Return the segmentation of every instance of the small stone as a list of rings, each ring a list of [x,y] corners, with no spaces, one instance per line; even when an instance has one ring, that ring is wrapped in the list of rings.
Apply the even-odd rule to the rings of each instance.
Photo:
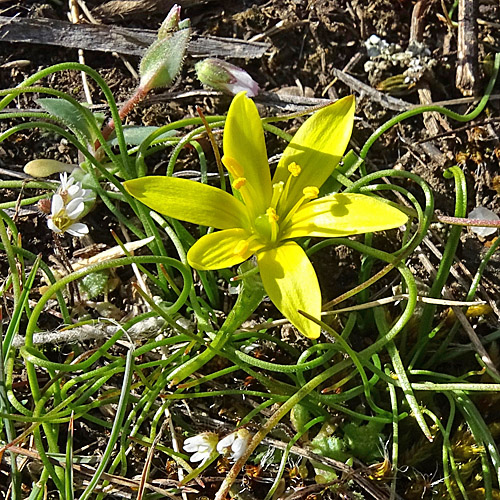
[[[468,215],[468,219],[480,219],[487,220],[496,221],[500,220],[498,215],[492,211],[484,207],[480,206],[472,210]],[[481,237],[485,237],[489,236],[493,234],[498,230],[494,227],[470,227],[471,231],[475,234]]]

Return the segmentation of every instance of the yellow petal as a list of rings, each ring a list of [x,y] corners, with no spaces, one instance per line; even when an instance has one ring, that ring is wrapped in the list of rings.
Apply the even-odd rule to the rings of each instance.
[[[123,184],[126,190],[134,197],[150,208],[164,215],[191,223],[223,229],[247,226],[247,213],[244,205],[231,195],[219,189],[185,179],[160,176],[150,176],[127,181]]]
[[[285,150],[274,175],[273,183],[280,181],[286,182],[289,176],[288,167],[291,163],[295,163],[301,167],[301,172],[292,182],[286,204],[283,208],[286,212],[301,198],[303,189],[308,186],[320,187],[330,175],[341,159],[349,143],[354,121],[355,101],[353,96],[348,96],[318,111],[305,121],[294,136]]]
[[[244,200],[245,202],[249,201],[255,205],[257,213],[263,213],[268,208],[272,193],[270,173],[262,125],[257,109],[253,101],[247,97],[244,91],[235,96],[229,109],[224,129],[223,140],[224,156],[234,159],[242,168],[242,174],[238,177],[244,177],[255,193],[252,200]]]
[[[227,268],[241,263],[246,260],[264,246],[254,239],[252,240],[250,235],[245,229],[228,229],[206,235],[201,238],[192,246],[187,255],[188,261],[193,268],[201,270],[210,270]]]
[[[312,339],[318,338],[320,334],[320,327],[303,316],[297,311],[302,310],[319,319],[321,311],[321,294],[316,274],[310,261],[300,246],[294,242],[287,242],[274,249],[260,251],[257,255],[260,272],[264,287],[271,300],[286,318],[305,336]]]
[[[389,229],[401,226],[407,222],[408,218],[402,211],[373,197],[360,194],[336,194],[311,201],[302,206],[293,216],[288,227],[284,229],[283,238],[294,238],[306,236],[317,237],[339,237]]]

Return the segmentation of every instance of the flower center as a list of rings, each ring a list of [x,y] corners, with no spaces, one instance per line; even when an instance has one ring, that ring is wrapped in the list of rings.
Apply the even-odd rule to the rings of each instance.
[[[279,217],[277,214],[275,208],[269,207],[266,211],[266,213],[261,215],[256,218],[254,222],[254,226],[256,230],[262,238],[273,243],[275,243],[277,240],[279,232],[279,227],[278,223]]]
[[[250,243],[257,238],[269,243],[274,244],[278,241],[281,233],[297,210],[306,202],[317,197],[319,192],[318,188],[314,186],[306,186],[303,190],[303,195],[291,209],[285,214],[283,208],[286,204],[290,190],[295,180],[301,173],[302,169],[297,163],[293,162],[288,165],[289,176],[286,182],[278,182],[272,185],[272,195],[270,205],[263,214],[254,202],[259,196],[256,186],[252,186],[244,175],[244,169],[235,159],[225,155],[222,160],[225,166],[233,178],[232,187],[240,192],[253,224],[252,223],[254,235],[247,239],[239,241],[232,252],[236,255],[245,256],[248,252]]]
[[[69,218],[66,211],[65,210],[61,210],[56,214],[51,217],[52,221],[54,225],[55,226],[63,232],[65,232],[74,222],[75,221],[70,218]]]
[[[303,169],[297,164],[293,162],[287,167],[290,174],[286,182],[280,182],[273,184],[273,189],[271,203],[265,214],[259,215],[254,221],[254,226],[257,233],[264,239],[272,243],[276,243],[279,240],[280,230],[284,229],[297,210],[306,202],[317,197],[319,193],[318,187],[312,186],[306,186],[303,190],[303,195],[297,202],[288,212],[284,214],[282,208],[284,206],[291,187],[294,181],[300,174]]]

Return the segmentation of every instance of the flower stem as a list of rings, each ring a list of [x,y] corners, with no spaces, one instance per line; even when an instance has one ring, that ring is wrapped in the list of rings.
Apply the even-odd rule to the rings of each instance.
[[[124,104],[120,109],[118,114],[121,121],[134,109],[134,107],[138,104],[145,98],[149,89],[142,87],[138,87],[135,92]],[[107,140],[115,128],[115,122],[112,117],[104,127],[103,126],[102,133],[103,137]],[[96,140],[95,149],[96,151],[100,146],[100,142]]]

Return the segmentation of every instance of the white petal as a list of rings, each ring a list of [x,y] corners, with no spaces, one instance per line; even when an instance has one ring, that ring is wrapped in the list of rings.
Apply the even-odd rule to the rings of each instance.
[[[85,208],[83,201],[81,198],[76,198],[72,200],[71,200],[66,207],[67,215],[70,219],[76,219],[81,215]]]
[[[233,444],[231,448],[232,449],[232,453],[231,458],[236,461],[237,460],[243,455],[247,447],[248,442],[245,440],[241,439],[237,439]]]
[[[183,449],[188,452],[193,452],[197,451],[202,441],[202,439],[198,436],[192,436],[194,437],[187,438],[184,442]]]
[[[242,448],[241,450],[237,452],[233,452],[230,457],[231,460],[233,461],[237,461],[243,455],[245,448]]]
[[[231,448],[233,452],[239,452],[240,450],[245,448],[247,443],[247,440],[240,438],[239,438],[235,440],[236,441],[232,444]]]
[[[52,215],[56,215],[63,209],[64,205],[63,198],[57,193],[53,195],[51,203],[51,211]]]
[[[236,438],[236,433],[231,433],[223,438],[217,445],[217,450],[220,454],[224,454],[226,449],[227,448],[231,447],[234,442]]]
[[[76,185],[72,185],[68,187],[67,192],[70,197],[73,198],[77,196],[77,194],[79,194],[81,190],[80,186],[77,183]]]
[[[95,197],[93,191],[89,189],[81,189],[81,192],[79,196],[82,198],[84,202],[91,201],[93,201]]]
[[[248,97],[255,97],[259,92],[259,88],[257,83],[252,80],[252,83],[248,84],[239,82],[226,84],[226,86],[230,92],[234,95],[242,91],[246,91]]]
[[[73,223],[66,231],[73,236],[80,237],[84,236],[84,235],[88,234],[89,230],[87,225],[82,223]]]
[[[201,452],[206,452],[210,453],[213,448],[213,445],[210,443],[204,443],[200,445],[199,444],[198,451]]]
[[[50,218],[47,220],[47,224],[49,228],[50,229],[55,232],[57,233],[61,233],[62,231],[54,225],[54,224]]]
[[[63,190],[67,190],[68,185],[68,181],[67,174],[68,173],[64,172],[60,174],[60,189]]]
[[[198,452],[194,454],[193,454],[190,459],[191,462],[198,462],[206,459],[211,455],[208,453]]]

